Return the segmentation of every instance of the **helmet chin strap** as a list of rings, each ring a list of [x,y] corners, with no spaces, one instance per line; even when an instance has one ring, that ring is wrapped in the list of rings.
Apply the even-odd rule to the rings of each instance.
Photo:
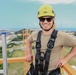
[[[40,24],[39,22],[40,27],[45,31],[50,31],[48,30],[52,29],[52,28],[54,24],[54,20],[52,26],[48,29],[47,30],[43,29],[41,25]]]

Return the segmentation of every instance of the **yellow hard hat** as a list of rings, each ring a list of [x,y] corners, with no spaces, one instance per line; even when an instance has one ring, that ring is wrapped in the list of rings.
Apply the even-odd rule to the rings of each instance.
[[[53,16],[54,17],[55,16],[52,6],[48,4],[43,4],[39,9],[38,14],[38,18],[39,18],[43,16]]]

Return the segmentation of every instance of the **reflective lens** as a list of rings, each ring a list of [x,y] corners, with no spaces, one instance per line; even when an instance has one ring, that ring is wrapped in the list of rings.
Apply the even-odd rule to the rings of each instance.
[[[42,18],[42,17],[38,19],[42,22],[45,22],[43,21],[47,20],[47,22],[52,22],[50,21],[54,18],[51,17],[47,18]]]

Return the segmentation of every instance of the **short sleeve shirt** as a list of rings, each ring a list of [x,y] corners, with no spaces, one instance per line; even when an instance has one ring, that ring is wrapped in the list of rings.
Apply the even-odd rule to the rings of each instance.
[[[73,37],[67,33],[60,31],[58,31],[56,40],[55,41],[54,47],[51,52],[49,66],[49,70],[48,68],[49,71],[57,68],[55,67],[57,66],[55,66],[57,61],[58,61],[61,56],[63,46],[74,47],[76,44],[76,38]],[[45,52],[47,48],[47,44],[49,39],[51,35],[46,35],[42,34],[41,37],[41,51],[44,52]],[[28,39],[32,44],[33,42],[35,46],[36,43],[37,35],[38,35],[38,31],[34,32],[28,37]],[[36,48],[34,51],[34,56],[36,52]],[[35,60],[33,62],[35,65]]]

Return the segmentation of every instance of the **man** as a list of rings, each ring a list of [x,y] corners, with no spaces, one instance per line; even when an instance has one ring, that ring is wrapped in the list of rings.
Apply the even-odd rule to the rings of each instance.
[[[49,59],[48,72],[46,75],[56,75],[60,75],[60,69],[58,69],[70,60],[70,59],[76,55],[76,38],[75,38],[71,36],[67,33],[60,31],[58,31],[57,34],[57,36],[54,42],[54,46],[51,51]],[[55,14],[53,9],[52,6],[45,4],[43,4],[39,9],[38,14],[39,24],[42,29],[41,37],[40,41],[41,39],[41,49],[40,49],[43,54],[46,53],[47,45],[48,42],[50,38],[50,34],[51,36],[54,30],[55,22],[54,23],[55,19]],[[35,67],[39,64],[36,65],[37,61],[36,63],[36,58],[37,48],[34,52],[34,56],[32,53],[32,43],[38,44],[35,42],[37,41],[38,33],[39,31],[36,32],[34,32],[27,38],[26,43],[26,49],[28,54],[25,59],[27,62],[31,62],[32,60],[32,56],[33,58],[33,63]],[[71,47],[72,48],[71,50],[65,57],[61,58],[61,54],[63,46]],[[39,73],[37,74],[34,75],[44,75],[44,73],[40,74]],[[44,66],[46,65],[44,64],[43,64]],[[44,72],[44,70],[42,71]],[[56,71],[56,74],[55,73]],[[57,73],[58,71],[58,74]]]

